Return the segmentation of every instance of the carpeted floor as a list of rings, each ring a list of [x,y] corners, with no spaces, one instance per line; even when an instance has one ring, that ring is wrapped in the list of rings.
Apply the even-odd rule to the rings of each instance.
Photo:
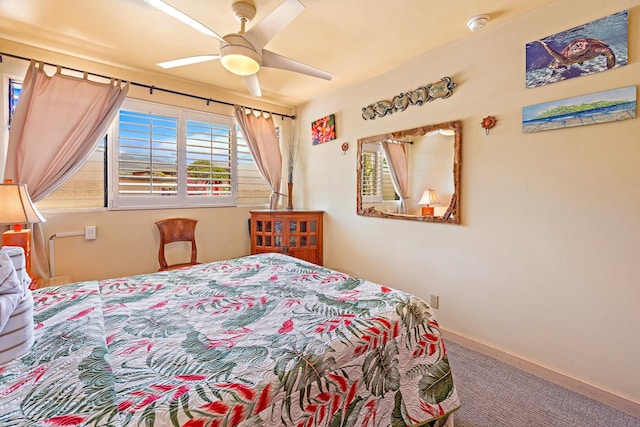
[[[455,384],[461,401],[462,406],[454,415],[455,427],[640,427],[640,419],[549,382],[489,357],[448,341],[447,347]]]

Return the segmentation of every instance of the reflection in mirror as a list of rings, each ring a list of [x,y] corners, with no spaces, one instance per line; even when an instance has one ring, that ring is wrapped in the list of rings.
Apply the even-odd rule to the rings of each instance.
[[[460,120],[439,124],[431,125],[358,139],[358,168],[357,211],[358,215],[429,222],[460,223],[459,210],[461,147],[462,140]]]

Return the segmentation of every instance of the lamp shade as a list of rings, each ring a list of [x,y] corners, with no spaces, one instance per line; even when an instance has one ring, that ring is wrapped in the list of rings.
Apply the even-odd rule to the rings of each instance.
[[[0,184],[0,224],[6,224],[39,223],[47,221],[38,211],[33,204],[28,193],[26,184]]]
[[[439,204],[439,201],[437,196],[435,190],[431,189],[427,189],[429,190],[425,190],[421,198],[418,203],[418,205],[430,205]]]

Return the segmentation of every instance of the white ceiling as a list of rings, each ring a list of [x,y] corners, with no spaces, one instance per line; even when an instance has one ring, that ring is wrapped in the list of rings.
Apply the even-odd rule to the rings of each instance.
[[[286,105],[298,105],[322,93],[335,90],[385,72],[413,57],[463,38],[475,36],[466,26],[468,19],[477,14],[489,14],[491,18],[488,28],[556,0],[300,0],[307,8],[265,47],[280,54],[333,73],[334,79],[327,81],[282,70],[263,68],[258,72],[264,100]],[[183,57],[218,53],[218,41],[201,33],[166,15],[140,0],[0,0],[0,38],[125,68],[163,73],[178,78],[223,88],[246,95],[247,91],[241,78],[226,71],[218,60],[167,70],[160,69],[155,63]],[[232,0],[165,0],[171,5],[201,22],[220,35],[239,31],[239,24],[231,13]],[[283,0],[255,0],[257,11],[253,24],[266,16],[280,4]]]

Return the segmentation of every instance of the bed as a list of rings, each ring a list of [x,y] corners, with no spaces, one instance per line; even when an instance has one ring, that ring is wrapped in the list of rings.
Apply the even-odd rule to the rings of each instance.
[[[184,426],[188,427],[257,426],[451,426],[459,403],[440,329],[428,304],[411,295],[281,254],[261,254],[169,271],[98,281],[89,281],[33,291],[34,346],[26,354],[0,366],[0,426]]]

